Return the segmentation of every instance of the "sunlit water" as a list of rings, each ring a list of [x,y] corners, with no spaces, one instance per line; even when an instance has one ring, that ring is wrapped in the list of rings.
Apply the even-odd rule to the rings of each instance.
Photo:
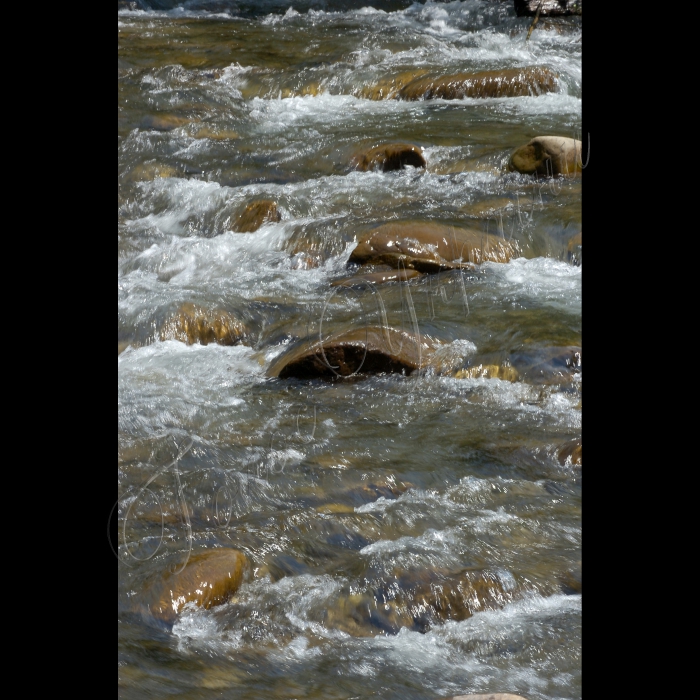
[[[538,699],[581,698],[581,595],[566,583],[581,561],[581,467],[557,457],[562,446],[581,436],[581,372],[559,359],[581,343],[581,270],[567,258],[567,242],[581,230],[581,178],[546,183],[503,171],[511,151],[539,134],[581,137],[581,18],[541,21],[526,44],[529,20],[516,18],[510,2],[384,3],[383,10],[340,2],[164,2],[119,11],[118,363],[119,691],[123,698],[434,698],[463,693],[511,692]],[[413,307],[420,332],[444,342],[443,352],[462,367],[507,363],[519,372],[518,381],[423,372],[418,376],[381,375],[343,383],[270,379],[265,370],[296,339],[318,331],[380,322],[378,293],[391,326],[411,328]],[[370,290],[336,290],[329,283],[342,276],[359,235],[374,225],[393,219],[420,219],[478,228],[517,242],[520,254],[508,264],[487,263],[462,275],[452,272]],[[480,572],[499,583],[503,603],[468,617],[393,628],[387,621],[350,621],[351,600],[371,601],[379,608],[391,584],[465,572]],[[230,602],[207,610],[187,608],[172,626],[156,621],[144,608],[144,590],[167,569],[185,562],[189,551],[232,546],[248,555],[252,571]],[[374,84],[421,67],[449,73],[544,65],[558,73],[558,91],[535,97],[408,101],[367,99]],[[248,332],[242,345],[187,344],[161,336],[163,325],[183,302],[226,310],[244,322]],[[422,146],[428,167],[386,173],[353,171],[351,157],[364,148],[395,140]],[[234,233],[230,225],[239,206],[257,198],[276,200],[282,218],[251,233]],[[153,129],[154,117],[173,119],[166,130]]]

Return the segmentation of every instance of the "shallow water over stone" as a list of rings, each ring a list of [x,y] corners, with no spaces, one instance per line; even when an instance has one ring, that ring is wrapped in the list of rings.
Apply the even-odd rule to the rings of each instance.
[[[531,18],[517,18],[510,2],[345,3],[333,2],[142,2],[119,9],[118,238],[118,420],[119,696],[126,698],[432,698],[471,693],[510,692],[541,700],[581,697],[581,175],[545,179],[508,171],[510,155],[538,135],[581,138],[581,17],[541,20],[526,43]],[[352,251],[377,228],[424,221],[428,230],[475,231],[504,239],[508,262],[461,256],[443,243],[440,266],[414,272],[409,259],[353,262]],[[556,90],[523,96],[402,99],[399,90],[416,78],[544,68],[556,75]],[[157,614],[156,606],[176,599],[167,582],[182,580],[217,547],[239,550],[246,559],[211,596],[181,594],[173,613]],[[281,378],[271,371],[296,346],[330,344],[335,337],[353,338],[353,361],[346,373],[329,351],[327,376]],[[426,167],[358,168],[358,156],[385,144],[404,144],[420,149]],[[364,368],[361,339],[378,337]],[[244,212],[265,211],[241,224]],[[378,327],[395,329],[381,341]]]

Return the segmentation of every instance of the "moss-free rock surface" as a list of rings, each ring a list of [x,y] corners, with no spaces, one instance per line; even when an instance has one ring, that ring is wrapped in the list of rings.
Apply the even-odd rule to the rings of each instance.
[[[508,262],[516,253],[515,245],[497,236],[479,231],[430,222],[403,221],[384,224],[370,231],[361,237],[348,262],[362,264],[368,263],[385,264],[398,269],[402,262],[405,268],[430,273],[480,264],[485,261]]]
[[[248,204],[237,212],[232,228],[234,232],[252,232],[256,230],[266,223],[277,222],[281,220],[281,215],[278,210],[276,202],[269,200],[259,200]]]
[[[397,98],[408,100],[431,99],[439,98],[452,99],[498,97],[513,97],[545,94],[557,90],[557,75],[552,71],[543,67],[530,67],[527,68],[486,71],[475,73],[461,73],[438,77],[418,77],[397,91]]]
[[[422,150],[419,146],[403,143],[391,143],[377,146],[363,153],[356,155],[353,160],[353,164],[359,171],[379,170],[383,172],[402,169],[407,165],[416,167],[426,168],[426,162],[422,154]]]
[[[510,157],[508,168],[512,171],[545,177],[563,175],[573,176],[581,174],[582,142],[574,138],[555,136],[540,136],[532,139],[526,144],[515,150]]]
[[[189,344],[199,343],[205,345],[212,343],[217,343],[223,345],[236,345],[246,336],[247,329],[244,323],[225,310],[219,309],[209,310],[192,303],[184,303],[176,313],[167,320],[161,329],[160,334],[160,340],[176,340]]]
[[[402,282],[424,276],[423,274],[415,270],[411,269],[401,270],[393,269],[388,271],[383,271],[359,274],[349,277],[342,278],[331,282],[331,286],[346,286],[348,287],[364,285],[368,283],[376,285],[392,282]]]
[[[332,335],[321,344],[318,337],[301,340],[294,344],[273,362],[267,373],[270,377],[307,379],[316,378],[332,380],[339,376],[346,377],[355,373],[363,375],[381,373],[411,373],[424,365],[439,345],[426,335],[416,339],[412,334],[395,329],[371,326],[364,328],[358,328]]]
[[[217,548],[191,555],[184,569],[179,573],[166,573],[160,582],[154,586],[152,593],[154,601],[149,605],[152,614],[162,620],[172,622],[186,603],[190,602],[207,609],[225,602],[239,588],[247,567],[247,558],[238,550]]]

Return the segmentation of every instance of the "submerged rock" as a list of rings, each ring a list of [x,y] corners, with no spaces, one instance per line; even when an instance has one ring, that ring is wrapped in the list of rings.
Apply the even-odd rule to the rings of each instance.
[[[141,128],[162,131],[169,131],[189,123],[193,120],[168,114],[157,114],[155,115],[149,115],[144,118],[141,123]]]
[[[375,284],[382,284],[392,282],[404,282],[419,277],[423,277],[422,273],[412,269],[400,270],[392,269],[390,270],[357,274],[353,276],[339,279],[331,282],[331,286],[345,286],[349,287],[362,285],[366,283]]]
[[[439,98],[446,99],[462,99],[466,97],[478,98],[493,97],[511,97],[537,95],[557,91],[557,75],[545,67],[530,67],[525,68],[487,71],[475,73],[462,73],[438,77],[420,77],[412,81],[400,89],[397,94],[398,98],[408,100],[431,99]]]
[[[356,155],[353,160],[353,164],[358,170],[365,171],[374,170],[389,171],[402,169],[406,165],[425,168],[426,162],[422,154],[422,149],[414,145],[403,143],[393,143],[377,146],[363,153]]]
[[[579,232],[569,240],[567,248],[567,259],[572,265],[577,266],[582,264],[582,232]]]
[[[484,364],[480,363],[460,370],[453,376],[460,379],[481,378],[494,378],[514,382],[519,379],[519,374],[514,368],[508,365]]]
[[[582,466],[582,443],[581,439],[575,439],[566,443],[560,447],[557,453],[557,459],[562,466],[571,465]]]
[[[316,378],[330,380],[355,374],[398,373],[410,374],[415,370],[426,365],[427,360],[434,352],[437,346],[435,341],[426,336],[420,336],[419,340],[409,333],[395,329],[372,326],[342,332],[331,336],[320,345],[318,338],[307,338],[296,343],[274,361],[267,372],[270,377],[307,379]]]
[[[509,170],[527,174],[535,174],[539,176],[577,175],[581,174],[582,141],[568,137],[550,136],[540,136],[532,139],[525,145],[515,150],[511,156],[508,166]]]
[[[236,232],[252,232],[256,230],[266,223],[281,221],[281,215],[278,211],[276,202],[269,200],[259,200],[250,203],[237,212],[235,221],[232,226],[232,230]]]
[[[191,555],[184,569],[179,573],[169,573],[149,591],[154,601],[148,606],[154,616],[167,622],[172,622],[186,603],[190,602],[207,609],[225,602],[239,588],[248,564],[247,559],[240,551],[232,549],[213,549]]]
[[[479,264],[487,260],[495,262],[508,262],[516,253],[515,245],[502,238],[473,229],[467,229],[430,222],[405,221],[384,224],[362,236],[358,244],[351,254],[348,263],[383,263],[398,269],[402,260],[405,267],[427,273],[431,273]]]
[[[247,329],[244,323],[225,310],[220,309],[208,310],[192,303],[184,303],[176,313],[165,322],[160,332],[160,340],[172,339],[191,344],[198,343],[205,345],[212,343],[217,343],[223,345],[234,345],[239,343],[246,337]]]
[[[513,599],[513,595],[505,589],[499,577],[490,571],[466,571],[451,573],[424,570],[419,572],[407,572],[381,584],[370,591],[343,597],[326,613],[325,624],[342,630],[354,636],[374,636],[380,634],[397,634],[403,627],[423,633],[429,631],[434,624],[450,620],[460,621],[469,618],[477,612],[501,608]]]

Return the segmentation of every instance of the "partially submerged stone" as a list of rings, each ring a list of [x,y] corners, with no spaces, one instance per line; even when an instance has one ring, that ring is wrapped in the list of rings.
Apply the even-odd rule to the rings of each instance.
[[[582,264],[582,232],[579,232],[569,240],[567,248],[567,260],[573,265],[577,266]]]
[[[180,177],[182,173],[181,171],[172,166],[153,161],[136,165],[129,174],[130,179],[137,181],[151,181],[160,178]]]
[[[384,224],[363,235],[349,258],[349,263],[383,263],[395,268],[405,267],[422,272],[431,273],[464,267],[470,268],[485,261],[508,262],[516,253],[515,246],[503,238],[476,230],[457,227],[431,222],[404,221]]]
[[[395,98],[401,89],[418,78],[426,75],[428,71],[425,69],[416,69],[403,72],[393,77],[384,79],[374,85],[363,88],[358,95],[363,98],[375,100]]]
[[[167,622],[172,622],[181,611],[185,603],[192,602],[198,606],[207,609],[225,602],[239,588],[247,567],[247,558],[239,550],[218,548],[191,555],[184,569],[179,573],[166,573],[161,581],[150,590],[154,601],[148,606],[154,616]]]
[[[424,168],[426,167],[426,162],[422,154],[422,149],[415,145],[403,143],[391,143],[377,146],[363,153],[356,155],[353,160],[353,164],[357,169],[362,171],[379,170],[383,172],[402,169],[407,165]]]
[[[269,200],[259,200],[250,203],[237,212],[235,220],[232,226],[232,230],[236,232],[252,232],[256,230],[266,223],[281,221],[281,215],[278,210],[276,202]]]
[[[209,310],[192,303],[184,303],[177,312],[166,321],[160,332],[160,340],[172,339],[191,344],[198,343],[205,345],[212,343],[217,343],[223,345],[234,345],[240,343],[247,333],[247,329],[244,323],[225,310],[219,309]]]
[[[445,700],[528,700],[522,696],[509,693],[495,693],[493,694],[474,694],[453,696]]]
[[[557,453],[557,459],[563,466],[568,465],[572,465],[581,466],[582,462],[582,443],[581,439],[575,439],[566,443],[560,447]]]
[[[483,378],[494,378],[514,382],[519,379],[519,374],[514,368],[508,365],[484,364],[480,363],[460,370],[453,376],[460,379]]]
[[[525,145],[515,150],[511,156],[508,166],[509,170],[546,177],[550,176],[567,175],[572,176],[581,174],[582,156],[582,141],[573,138],[556,136],[540,136],[532,139]]]
[[[397,373],[409,374],[425,365],[437,346],[435,341],[426,336],[416,338],[413,334],[395,329],[371,326],[337,333],[320,343],[318,337],[308,338],[297,342],[273,362],[267,373],[269,377],[308,379],[315,378],[331,380],[356,374]]]
[[[331,286],[343,286],[350,287],[371,284],[377,285],[392,282],[404,282],[418,277],[422,277],[424,274],[412,269],[401,270],[393,269],[391,270],[359,274],[349,277],[342,278],[331,282]]]
[[[509,97],[540,95],[557,90],[557,75],[546,67],[528,67],[524,68],[486,71],[475,73],[462,73],[438,77],[420,77],[412,81],[400,89],[397,94],[398,99],[412,100],[441,98],[446,99]]]
[[[148,115],[141,121],[141,128],[162,131],[169,131],[189,123],[193,120],[190,119],[169,114],[158,114],[154,115]]]

